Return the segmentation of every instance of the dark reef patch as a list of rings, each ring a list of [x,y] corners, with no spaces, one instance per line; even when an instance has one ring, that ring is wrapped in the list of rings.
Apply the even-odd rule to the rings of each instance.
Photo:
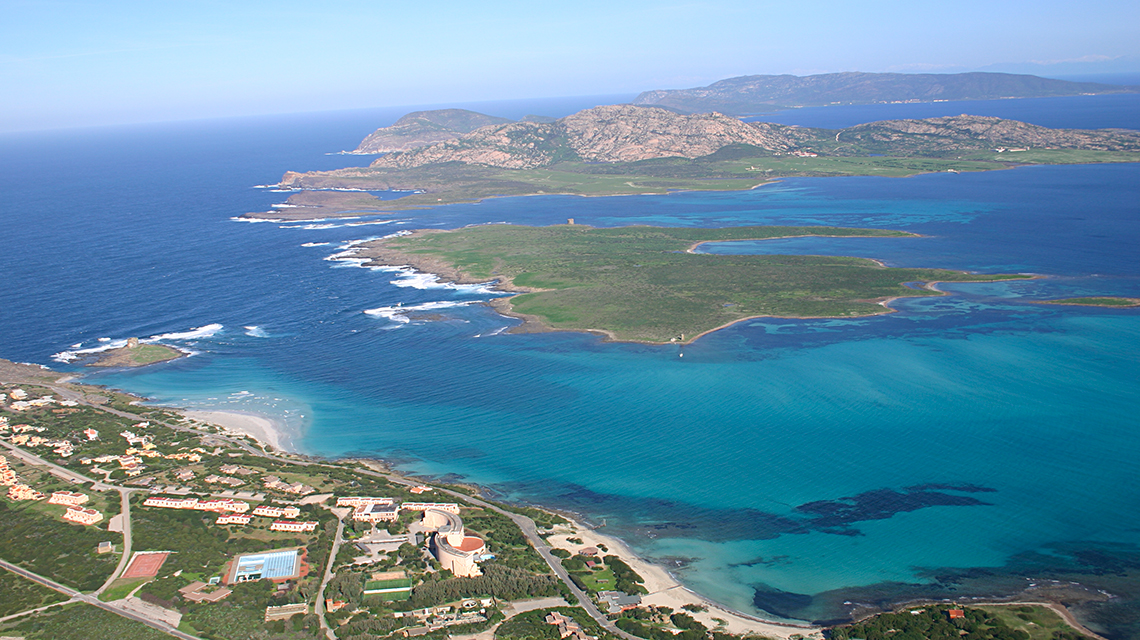
[[[880,489],[834,500],[815,501],[798,506],[794,511],[810,516],[809,526],[813,529],[826,532],[850,535],[848,527],[855,522],[886,519],[898,513],[915,511],[926,507],[939,506],[986,506],[990,504],[972,497],[956,495],[919,488],[913,488],[902,492],[891,489]],[[940,485],[948,488],[953,485]],[[979,489],[966,489],[973,492]]]

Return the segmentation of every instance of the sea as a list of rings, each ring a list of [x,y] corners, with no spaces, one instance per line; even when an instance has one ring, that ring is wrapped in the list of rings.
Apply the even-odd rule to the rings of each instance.
[[[1110,639],[1140,638],[1140,310],[1042,305],[1041,300],[1079,296],[1140,296],[1140,164],[1023,167],[993,172],[913,176],[785,179],[748,191],[589,198],[566,196],[514,197],[386,215],[327,221],[249,222],[237,217],[281,203],[289,195],[267,187],[287,172],[366,165],[372,157],[337,154],[403,114],[398,109],[374,110],[0,134],[0,169],[5,177],[0,210],[0,357],[51,366],[173,407],[249,412],[277,420],[291,449],[315,456],[372,456],[410,474],[479,485],[498,498],[572,512],[670,569],[688,587],[730,608],[769,619],[833,621],[909,600],[1053,597],[1069,603],[1081,621]],[[683,346],[610,343],[587,333],[511,334],[517,324],[485,304],[501,294],[488,285],[456,285],[404,269],[366,269],[350,258],[354,243],[412,229],[507,223],[549,225],[569,219],[593,226],[831,225],[899,229],[922,234],[908,239],[812,238],[704,245],[708,253],[803,253],[873,257],[890,265],[1036,274],[1041,278],[1001,283],[939,285],[948,295],[895,301],[896,313],[859,319],[758,319],[742,322]],[[757,115],[759,120],[836,128],[881,119],[962,114],[1002,116],[1053,127],[1140,129],[1140,95],[796,109]],[[143,369],[93,372],[83,360],[132,336],[176,346],[192,356]],[[562,115],[615,98],[475,104],[494,116]]]

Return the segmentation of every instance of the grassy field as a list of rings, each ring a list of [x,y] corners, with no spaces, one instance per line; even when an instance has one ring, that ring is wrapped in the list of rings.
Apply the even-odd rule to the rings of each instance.
[[[582,572],[579,576],[589,591],[596,592],[616,589],[616,579],[612,570],[607,567],[599,571]]]
[[[533,291],[510,299],[513,312],[537,318],[546,328],[603,331],[615,339],[660,342],[693,339],[696,335],[741,319],[756,316],[801,317],[853,317],[885,312],[879,301],[893,297],[940,295],[935,290],[907,287],[900,283],[944,281],[991,281],[1023,277],[1015,275],[981,275],[938,269],[895,269],[861,258],[809,256],[743,256],[696,254],[686,252],[694,243],[807,235],[905,238],[912,234],[885,230],[824,227],[737,227],[718,229],[687,229],[644,227],[601,229],[578,225],[543,227],[491,225],[440,233],[425,233],[390,239],[372,245],[365,253],[386,264],[414,264],[426,270],[452,267],[471,280],[509,279],[517,286]]]
[[[1018,629],[1027,633],[1031,640],[1054,640],[1059,637],[1080,635],[1062,619],[1059,614],[1045,606],[1037,605],[1021,605],[1019,606],[1006,606],[984,607],[986,611],[1012,629]]]
[[[874,155],[865,152],[834,155],[828,153],[811,157],[772,153],[753,147],[733,147],[697,159],[669,158],[620,163],[564,162],[541,168],[521,170],[503,169],[455,162],[398,170],[361,167],[305,174],[299,183],[307,188],[416,189],[425,191],[379,204],[386,211],[404,210],[504,196],[559,194],[594,196],[666,193],[670,191],[745,190],[780,177],[870,176],[903,177],[927,173],[987,171],[1036,164],[1081,164],[1138,161],[1137,153],[1070,149],[1035,149],[1017,152],[970,149],[926,155]],[[341,212],[325,207],[318,216],[360,215],[349,210]],[[287,215],[289,210],[276,210],[266,215]],[[318,215],[307,211],[309,218]]]

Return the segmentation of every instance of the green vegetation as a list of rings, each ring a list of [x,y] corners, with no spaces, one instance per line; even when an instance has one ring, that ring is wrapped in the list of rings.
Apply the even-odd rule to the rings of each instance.
[[[96,554],[98,543],[119,536],[98,528],[73,525],[40,512],[30,503],[18,503],[12,506],[0,501],[0,519],[5,525],[5,535],[0,537],[0,558],[80,591],[96,590],[110,576],[118,561],[118,554]]]
[[[739,640],[740,637],[717,630],[710,630],[690,615],[686,613],[678,612],[674,613],[671,608],[651,606],[637,608],[623,612],[615,622],[619,629],[636,636],[650,640]],[[758,636],[748,635],[747,638],[759,640]]]
[[[544,326],[558,329],[603,331],[615,339],[657,342],[694,338],[699,334],[742,319],[757,316],[800,317],[848,317],[884,313],[879,301],[893,297],[941,295],[938,291],[904,286],[905,282],[960,281],[989,281],[1022,278],[1016,275],[979,275],[940,269],[886,268],[872,260],[844,257],[762,255],[712,255],[686,252],[694,243],[796,236],[914,237],[898,231],[828,227],[733,227],[717,229],[658,228],[642,226],[602,229],[579,225],[538,226],[486,225],[447,232],[423,233],[377,241],[362,255],[387,264],[418,264],[427,270],[451,267],[468,280],[480,281],[498,278],[533,291],[510,299],[512,312],[538,318]]]
[[[897,613],[881,614],[851,625],[832,628],[829,634],[832,640],[1031,640],[1079,640],[1085,637],[1063,623],[1058,625],[1059,617],[1043,607],[1023,607],[1001,611],[993,608],[964,608],[966,617],[950,620],[947,606],[931,607]],[[1052,614],[1056,620],[1051,619],[1046,613]]]
[[[517,569],[499,565],[494,562],[486,562],[481,565],[484,575],[475,577],[434,579],[440,574],[430,574],[431,579],[414,588],[410,603],[413,608],[426,606],[468,598],[492,596],[500,600],[511,600],[530,597],[560,596],[557,578],[552,575],[536,575]]]
[[[7,616],[68,599],[61,594],[37,583],[7,571],[0,571],[0,594],[4,594],[0,601],[0,617]]]
[[[127,638],[134,640],[169,640],[168,635],[142,624],[96,607],[84,604],[76,604],[49,610],[20,621],[16,626],[2,630],[8,635],[19,635],[31,640],[120,640]]]
[[[169,347],[163,344],[138,344],[100,353],[98,359],[89,364],[94,367],[141,367],[158,362],[163,362],[180,358],[185,354],[173,347]]]
[[[643,585],[644,579],[638,574],[626,563],[616,556],[608,555],[604,557],[605,565],[614,573],[617,590],[632,594],[641,594],[648,593]]]
[[[495,631],[495,639],[500,640],[560,640],[557,626],[546,623],[543,619],[553,611],[572,619],[580,625],[586,634],[605,640],[613,637],[601,627],[582,609],[578,607],[556,607],[556,608],[533,610],[519,614],[503,622]]]
[[[121,578],[114,581],[109,588],[102,592],[99,596],[99,600],[106,602],[111,602],[125,598],[133,591],[144,583],[147,582],[148,578]]]
[[[1112,297],[1078,297],[1073,298],[1039,301],[1040,304],[1107,307],[1112,308],[1128,308],[1140,306],[1140,298]]]

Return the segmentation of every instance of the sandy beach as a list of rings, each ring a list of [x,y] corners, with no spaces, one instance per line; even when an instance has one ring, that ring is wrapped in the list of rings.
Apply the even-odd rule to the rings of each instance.
[[[181,413],[189,419],[218,426],[233,434],[250,436],[270,449],[284,452],[291,451],[287,436],[283,435],[281,425],[270,419],[259,415],[228,411],[181,410]]]
[[[612,554],[619,557],[644,579],[644,586],[650,592],[642,597],[643,604],[669,607],[679,612],[685,604],[704,605],[708,611],[692,613],[693,617],[712,629],[719,628],[730,633],[742,635],[752,634],[775,638],[789,638],[793,636],[822,637],[820,628],[805,624],[801,625],[776,623],[731,610],[686,588],[663,567],[651,563],[639,557],[620,539],[598,533],[577,522],[570,525],[559,525],[547,541],[551,546],[575,553],[586,547],[602,545],[608,550],[600,555]],[[582,540],[581,544],[569,542],[568,538]]]

